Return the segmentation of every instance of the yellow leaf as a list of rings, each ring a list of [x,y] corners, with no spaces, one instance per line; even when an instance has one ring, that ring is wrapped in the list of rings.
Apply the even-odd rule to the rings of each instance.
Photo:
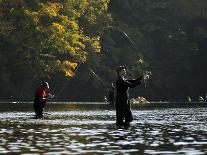
[[[52,28],[56,30],[58,32],[62,34],[65,33],[65,29],[64,26],[60,25],[62,24],[56,23],[52,23]]]
[[[73,77],[75,75],[74,72],[70,71],[72,70],[68,70],[66,71],[65,72],[65,76],[69,77]]]

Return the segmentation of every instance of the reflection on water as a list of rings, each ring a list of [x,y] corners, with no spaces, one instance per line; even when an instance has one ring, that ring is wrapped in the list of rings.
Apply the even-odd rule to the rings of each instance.
[[[58,111],[50,110],[43,119],[35,119],[33,111],[19,111],[13,112],[9,111],[0,113],[0,153],[11,154],[43,154],[47,155],[62,154],[160,154],[185,154],[194,155],[207,154],[207,121],[206,108],[171,109],[143,110],[134,110],[133,112],[135,119],[130,126],[118,128],[115,124],[115,110],[96,108],[98,109],[73,109],[69,111]]]

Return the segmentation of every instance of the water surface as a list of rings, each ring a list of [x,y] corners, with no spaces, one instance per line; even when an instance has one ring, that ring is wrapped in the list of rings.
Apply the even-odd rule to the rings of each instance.
[[[207,154],[207,116],[206,112],[207,108],[184,108],[144,110],[133,110],[134,120],[129,126],[121,127],[117,127],[115,124],[115,111],[112,109],[98,105],[89,106],[85,105],[80,108],[78,105],[64,105],[52,104],[48,105],[48,110],[44,118],[40,119],[35,119],[30,103],[26,105],[14,104],[12,110],[5,107],[1,108],[0,119],[0,154],[43,154],[47,155],[72,154],[152,154],[171,154],[187,154],[192,155]]]

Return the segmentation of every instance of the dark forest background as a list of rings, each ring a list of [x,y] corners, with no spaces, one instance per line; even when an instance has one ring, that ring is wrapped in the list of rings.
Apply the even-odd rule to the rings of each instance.
[[[116,78],[116,74],[115,70],[118,65],[126,65],[130,79],[136,77],[136,73],[133,69],[139,59],[144,60],[143,69],[152,72],[152,76],[146,83],[146,87],[143,85],[130,91],[132,97],[142,96],[151,101],[183,101],[189,96],[194,100],[198,100],[198,96],[203,96],[207,91],[207,60],[207,0],[109,0],[39,0],[0,0],[0,101],[18,100],[29,101],[33,100],[36,88],[44,81],[48,81],[50,85],[51,90],[56,96],[54,101],[102,101],[109,91],[111,84]]]

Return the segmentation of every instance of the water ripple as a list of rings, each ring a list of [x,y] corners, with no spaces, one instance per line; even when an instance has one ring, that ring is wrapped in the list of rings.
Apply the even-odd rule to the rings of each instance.
[[[46,155],[75,154],[160,154],[187,154],[192,155],[207,154],[206,144],[207,146],[207,129],[206,125],[207,121],[206,108],[199,108],[191,109],[163,109],[157,110],[137,110],[133,111],[134,119],[130,126],[120,127],[115,126],[115,110],[91,110],[57,111],[59,112],[52,111],[48,112],[43,119],[35,119],[34,115],[32,111],[24,112],[4,112],[0,113],[0,152],[6,154],[42,154]]]

